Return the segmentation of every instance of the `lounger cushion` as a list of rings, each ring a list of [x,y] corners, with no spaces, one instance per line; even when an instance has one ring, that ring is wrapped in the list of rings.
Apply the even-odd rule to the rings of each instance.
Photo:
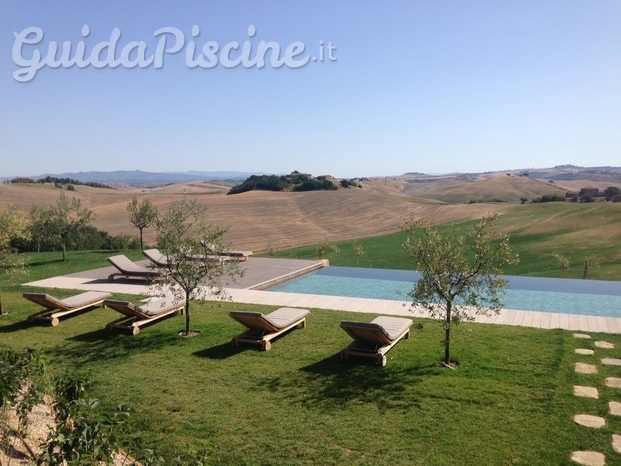
[[[146,303],[136,307],[142,312],[150,316],[156,315],[169,310],[174,307],[178,307],[178,305],[169,300],[161,299],[163,300],[156,299],[152,299]]]
[[[283,328],[289,325],[294,322],[299,320],[309,315],[311,312],[305,309],[287,308],[281,308],[272,312],[264,318],[273,325],[278,328]]]
[[[100,301],[111,297],[112,295],[107,292],[95,292],[91,291],[60,300],[66,307],[70,308],[86,306],[90,303]]]
[[[112,263],[120,272],[130,275],[149,276],[156,276],[160,275],[160,272],[151,268],[144,267],[136,264],[123,255],[118,255],[116,256],[112,256],[108,258],[108,261]]]
[[[345,321],[341,323],[341,326],[346,327],[351,327],[361,329],[367,329],[374,330],[379,332],[390,341],[394,340],[404,333],[413,323],[412,319],[403,318],[380,316],[369,323]]]
[[[305,317],[310,314],[310,311],[304,309],[288,308],[280,308],[267,315],[265,315],[259,312],[239,311],[233,311],[229,314],[233,317],[237,316],[240,317],[250,317],[264,320],[275,328],[280,329],[286,327],[292,323],[297,321]]]
[[[145,316],[152,317],[168,311],[172,309],[177,309],[181,306],[176,304],[171,300],[163,299],[152,299],[147,302],[138,306],[133,303],[127,301],[111,300],[105,300],[103,304],[109,307],[129,316]]]
[[[24,298],[28,299],[41,305],[49,309],[69,309],[85,307],[92,303],[97,303],[113,296],[107,292],[86,292],[70,297],[63,299],[58,299],[45,293],[23,293]]]
[[[413,320],[406,318],[391,317],[385,316],[380,316],[373,320],[371,323],[379,325],[383,330],[383,331],[390,340],[393,340],[397,338],[413,325]]]

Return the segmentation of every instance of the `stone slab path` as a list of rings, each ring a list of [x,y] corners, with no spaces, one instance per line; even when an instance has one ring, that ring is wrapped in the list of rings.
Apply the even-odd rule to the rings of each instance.
[[[571,461],[584,466],[605,466],[606,462],[605,456],[602,452],[588,451],[574,451],[571,455]],[[575,414],[573,419],[576,424],[589,428],[596,429],[600,429],[606,425],[606,419],[603,417],[585,413]],[[574,386],[574,395],[580,397],[599,398],[599,393],[597,387],[581,386]],[[597,366],[594,364],[579,362],[575,362],[575,372],[582,374],[597,374]],[[612,416],[621,416],[621,401],[610,401],[609,404],[609,414]],[[621,388],[621,378],[609,377],[605,379],[605,386],[613,388]],[[615,452],[621,454],[621,435],[612,434],[612,447]],[[604,351],[615,348],[615,344],[605,341],[597,341],[593,343],[595,347]],[[601,365],[621,366],[621,359],[611,358],[601,358]],[[586,357],[595,355],[595,351],[587,348],[576,348],[575,353]],[[591,339],[590,335],[584,334],[574,334],[575,339],[587,340]],[[621,400],[621,391],[618,396]]]

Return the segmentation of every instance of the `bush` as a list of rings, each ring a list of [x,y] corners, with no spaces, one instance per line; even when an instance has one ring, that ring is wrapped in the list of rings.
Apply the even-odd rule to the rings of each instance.
[[[531,202],[534,203],[555,202],[564,202],[566,199],[563,195],[555,193],[554,194],[550,194],[544,195],[538,198],[533,199]]]

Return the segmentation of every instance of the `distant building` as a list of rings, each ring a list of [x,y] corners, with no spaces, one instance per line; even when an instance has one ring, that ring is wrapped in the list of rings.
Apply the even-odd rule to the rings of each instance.
[[[579,195],[590,195],[594,197],[603,197],[603,192],[600,193],[600,192],[599,188],[591,187],[590,187],[581,188]]]
[[[332,181],[333,179],[334,178],[330,175],[321,175],[316,177],[316,179],[320,181]]]
[[[621,195],[616,195],[612,197],[612,202],[621,202]]]

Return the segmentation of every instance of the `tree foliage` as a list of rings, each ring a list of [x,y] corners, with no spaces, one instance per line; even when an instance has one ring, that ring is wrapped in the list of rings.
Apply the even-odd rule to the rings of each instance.
[[[206,220],[204,208],[194,200],[190,201],[185,199],[172,203],[169,209],[156,223],[158,246],[167,259],[167,265],[164,271],[166,279],[154,285],[162,295],[171,291],[176,302],[185,302],[185,313],[186,319],[185,334],[190,335],[190,302],[194,299],[205,299],[210,296],[225,300],[227,296],[224,286],[243,274],[243,270],[237,261],[226,260],[219,254],[225,250],[224,238],[227,228],[219,227]]]
[[[502,306],[502,297],[507,284],[500,267],[518,262],[518,256],[510,250],[508,237],[495,231],[497,214],[484,217],[467,233],[459,232],[454,226],[442,234],[436,227],[426,226],[424,221],[416,221],[412,214],[403,227],[408,236],[404,246],[409,256],[416,260],[422,275],[409,294],[413,301],[413,305],[419,304],[428,310],[433,317],[441,318],[445,334],[443,343],[445,348],[443,364],[450,365],[451,326],[462,321],[474,320],[474,315],[488,315],[499,312]]]
[[[144,198],[139,204],[137,197],[134,196],[127,206],[127,210],[129,213],[129,219],[132,224],[139,229],[140,237],[140,246],[141,250],[144,250],[143,239],[143,230],[154,225],[159,217],[159,212],[155,206],[152,203],[149,198]]]
[[[15,242],[21,240],[27,240],[29,236],[26,219],[19,214],[14,206],[10,206],[4,212],[0,213],[0,269],[4,274],[6,279],[12,280],[23,274],[25,267],[25,263],[22,256],[18,255]],[[0,298],[0,315],[4,314],[1,297]]]
[[[236,194],[254,190],[281,191],[301,191],[324,190],[333,190],[338,189],[336,185],[328,180],[322,180],[312,179],[305,175],[298,172],[294,172],[288,176],[266,175],[252,175],[241,184],[235,186],[229,190],[228,194]]]
[[[66,261],[66,250],[71,249],[80,249],[88,235],[88,228],[95,217],[94,213],[81,205],[81,201],[73,196],[70,201],[63,191],[54,206],[33,207],[30,212],[30,220],[33,237],[40,246],[53,250],[62,250],[63,262]]]

